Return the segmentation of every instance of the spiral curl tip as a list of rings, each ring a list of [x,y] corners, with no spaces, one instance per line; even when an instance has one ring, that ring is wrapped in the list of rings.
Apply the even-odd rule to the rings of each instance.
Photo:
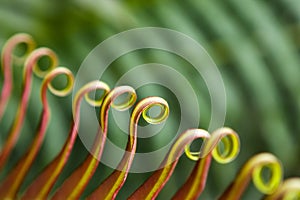
[[[102,107],[100,111],[100,125],[102,128],[103,132],[106,132],[107,127],[108,113],[110,107],[117,109],[115,110],[123,111],[133,106],[137,98],[136,92],[135,91],[132,87],[128,86],[119,86],[110,91],[105,97],[103,101]],[[123,96],[123,95],[128,95],[126,99],[119,98]],[[117,106],[113,107],[117,100],[119,100]]]
[[[157,97],[149,97],[142,100],[141,101],[137,107],[137,108],[140,106],[144,107],[142,113],[144,120],[151,124],[157,124],[161,123],[167,119],[169,114],[169,106],[167,102],[163,98]],[[156,116],[150,116],[149,110],[156,106],[158,106],[160,109],[160,113]]]
[[[123,86],[121,87],[126,87],[128,91],[127,92],[126,98],[120,101],[121,102],[116,102],[116,99],[113,101],[111,106],[115,109],[121,111],[127,110],[129,108],[136,102],[136,94],[134,90],[134,89],[129,86]],[[120,96],[119,98],[121,98]]]
[[[1,58],[2,56],[2,61],[3,63],[7,62],[11,64],[12,59],[17,65],[21,65],[29,54],[36,48],[36,43],[32,37],[31,35],[24,33],[19,33],[10,37],[4,45],[2,51]],[[26,45],[25,49],[26,47],[25,53],[24,51],[22,55],[16,55],[14,52],[15,48],[19,45],[22,45],[20,44],[24,44]]]
[[[103,92],[101,96],[96,99],[97,98],[91,98],[90,95],[90,91],[86,93],[85,93],[84,97],[87,103],[88,102],[91,106],[100,107],[102,105],[104,97],[107,95],[110,90],[109,86],[105,83],[97,80],[89,83],[82,87],[80,90],[85,90],[89,88],[95,88],[94,92],[95,91],[96,93],[96,90],[102,90]],[[75,95],[75,99],[77,99],[81,92],[78,92],[76,96]]]
[[[212,133],[211,136],[210,140],[214,140],[214,138],[217,142],[218,140],[217,145],[212,151],[212,155],[213,157],[217,162],[225,164],[230,162],[234,160],[238,155],[240,151],[240,142],[238,134],[233,130],[229,128],[221,128]],[[220,146],[221,141],[223,144],[223,150]]]
[[[127,110],[128,109],[133,106],[136,101],[137,98],[135,90],[132,87],[128,86],[121,86],[117,88],[119,89],[117,90],[116,90],[114,94],[112,92],[112,95],[116,95],[115,96],[113,99],[111,106],[115,109],[121,111]],[[121,100],[119,101],[121,102],[117,102],[117,99],[122,98],[119,96],[127,94],[126,95],[126,98]]]
[[[199,152],[192,152],[190,149],[190,145],[192,144],[188,144],[185,148],[185,153],[188,158],[192,160],[196,161],[207,156],[211,152],[214,158],[214,159],[220,163],[225,163],[223,164],[230,162],[236,158],[239,153],[240,147],[240,143],[238,134],[236,132],[229,128],[222,128],[218,129],[212,133],[210,138],[205,140],[204,144]]]
[[[203,149],[203,144],[201,147],[200,151],[196,152],[191,151],[190,147],[192,143],[190,143],[186,145],[184,149],[185,154],[190,160],[197,161],[202,157],[199,156],[203,153],[201,153]],[[204,141],[208,139],[207,138],[205,139],[204,140]]]
[[[299,177],[295,177],[293,178],[289,178],[284,181],[274,193],[265,197],[264,200],[299,200],[300,198],[300,179]]]
[[[57,67],[58,63],[58,59],[56,54],[51,49],[44,47],[42,47],[36,50],[40,53],[40,57],[44,56],[49,58],[49,65],[46,69],[42,69],[37,62],[33,68],[34,73],[39,77],[42,78],[44,77],[51,71],[55,68]]]
[[[273,155],[269,153],[261,153],[255,156],[253,156],[250,160],[249,159],[241,169],[235,179],[232,183],[221,196],[220,199],[240,199],[243,193],[252,177],[253,182],[257,189],[261,192],[265,194],[271,194],[275,192],[282,182],[283,172],[282,166],[280,161]],[[264,180],[263,173],[263,169],[269,169],[271,172],[271,176],[268,181]]]
[[[74,76],[73,74],[68,68],[64,67],[59,67],[54,69],[46,75],[42,84],[48,86],[48,88],[52,94],[62,97],[67,95],[72,91],[74,83]],[[60,75],[65,75],[67,79],[67,84],[61,89],[57,89],[53,86],[52,82],[55,78],[59,76]]]
[[[262,193],[267,194],[271,194],[278,188],[282,181],[283,173],[281,162],[274,157],[272,159],[271,155],[265,154],[265,156],[263,163],[261,160],[261,164],[256,166],[255,167],[252,174],[253,176],[253,182],[254,184]],[[262,171],[266,168],[267,168],[272,171],[271,172],[271,176],[269,181],[267,182],[264,181]],[[269,158],[266,157],[269,156]]]

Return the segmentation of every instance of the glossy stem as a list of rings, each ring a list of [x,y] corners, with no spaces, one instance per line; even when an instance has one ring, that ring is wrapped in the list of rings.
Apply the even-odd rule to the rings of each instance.
[[[192,172],[187,180],[184,184],[176,193],[172,198],[174,200],[188,199],[192,200],[196,199],[200,196],[204,189],[206,184],[208,173],[209,171],[212,158],[212,154],[210,152],[205,158],[201,158],[196,164]]]
[[[125,153],[116,170],[108,177],[104,181],[87,199],[115,199],[119,191],[124,184],[128,174],[136,151],[137,139],[137,128],[139,119],[142,114],[147,122],[156,124],[164,121],[168,116],[169,112],[169,108],[167,102],[163,99],[159,97],[149,97],[140,101],[135,107],[130,117],[129,134],[127,145]],[[161,106],[161,113],[158,118],[154,119],[146,116],[149,109],[154,106]]]
[[[29,99],[31,91],[31,87],[32,77],[33,68],[36,67],[37,62],[41,57],[45,56],[49,56],[52,60],[53,66],[56,65],[57,58],[54,52],[47,48],[40,48],[33,51],[26,60],[25,65],[23,83],[23,91],[22,96],[20,100],[16,116],[12,126],[9,132],[8,138],[7,139],[1,151],[0,156],[0,170],[3,168],[9,156],[19,137],[21,129],[22,128],[25,117]]]
[[[117,87],[110,92],[108,94],[104,99],[100,112],[100,127],[98,132],[94,141],[94,145],[91,153],[87,157],[83,163],[69,176],[55,193],[52,199],[79,199],[81,195],[95,171],[101,158],[107,134],[108,117],[109,109],[113,103],[114,100],[119,96],[125,93],[129,93],[131,96],[130,101],[125,103],[127,105],[123,108],[125,109],[129,108],[135,102],[136,96],[134,89],[128,86],[121,86]]]
[[[57,180],[68,160],[72,150],[77,134],[79,126],[80,114],[80,107],[83,97],[92,91],[97,90],[104,90],[103,95],[96,101],[89,102],[92,106],[101,106],[104,96],[108,93],[110,89],[109,89],[108,85],[100,81],[92,81],[81,88],[77,93],[74,98],[73,105],[73,110],[74,120],[71,126],[70,132],[64,145],[61,151],[51,163],[47,165],[47,166],[42,172],[27,189],[24,194],[22,198],[23,200],[30,199],[46,199],[48,196],[53,186]]]
[[[205,139],[211,137],[207,131],[200,129],[190,129],[181,134],[179,138],[176,140],[168,154],[168,155],[162,163],[159,170],[155,171],[129,198],[131,200],[147,199],[148,200],[156,198],[158,194],[162,189],[169,179],[173,172],[180,156],[182,153],[186,145],[187,145],[197,138],[201,138]]]
[[[2,89],[0,97],[0,122],[2,118],[6,108],[11,95],[11,93],[13,86],[13,52],[17,45],[22,44],[20,43],[25,43],[27,47],[27,51],[24,55],[23,58],[25,58],[35,47],[35,43],[33,39],[30,35],[22,33],[23,34],[17,34],[11,37],[5,44],[2,50],[1,56],[1,60],[2,68],[4,76],[4,80]]]
[[[44,138],[50,119],[50,109],[47,98],[47,88],[50,83],[57,75],[64,74],[73,78],[72,72],[65,68],[57,68],[47,75],[44,80],[41,89],[41,96],[43,108],[38,129],[35,135],[35,137],[29,149],[26,154],[22,157],[13,169],[3,181],[0,186],[0,199],[15,199],[18,191],[27,173],[38,153]],[[71,91],[69,90],[65,95]]]

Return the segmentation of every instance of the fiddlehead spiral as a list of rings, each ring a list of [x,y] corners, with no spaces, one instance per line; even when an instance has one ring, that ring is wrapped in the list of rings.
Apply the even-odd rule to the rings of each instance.
[[[300,178],[296,177],[298,178],[292,178],[286,179],[278,189],[272,194],[265,197],[264,200],[299,200],[300,198]]]
[[[166,158],[161,164],[162,168],[156,171],[128,198],[133,200],[142,199],[155,199],[166,183],[169,179],[174,170],[180,156],[184,150],[185,146],[187,145],[197,138],[201,138],[206,139],[210,137],[210,135],[207,131],[200,129],[189,129],[181,134],[175,142],[171,148]]]
[[[150,97],[143,99],[138,103],[133,110],[130,119],[129,131],[129,135],[127,144],[126,151],[116,170],[107,178],[104,181],[87,199],[114,199],[119,191],[123,185],[126,179],[134,157],[136,149],[137,141],[137,127],[141,114],[145,120],[149,123],[153,124],[157,124],[161,123],[166,120],[169,114],[169,107],[167,102],[163,99],[159,97]],[[160,114],[155,117],[150,116],[148,111],[155,106],[159,106],[161,110]]]
[[[74,120],[71,127],[68,137],[62,149],[58,155],[43,171],[27,189],[25,193],[22,198],[24,199],[46,199],[49,193],[57,179],[59,175],[62,171],[68,159],[73,148],[74,143],[77,135],[77,131],[79,127],[80,113],[80,108],[81,102],[84,97],[89,104],[93,106],[101,106],[104,98],[110,90],[109,86],[103,82],[99,81],[93,81],[88,83],[81,88],[76,94],[73,103],[73,112]],[[102,90],[104,94],[97,99],[91,99],[87,94],[97,90]]]
[[[107,132],[108,114],[110,108],[118,97],[123,94],[128,94],[129,98],[122,102],[113,106],[117,108],[124,110],[130,108],[134,104],[136,99],[136,95],[135,91],[132,87],[126,86],[121,86],[115,88],[108,93],[103,100],[100,112],[100,127],[95,139],[92,151],[81,165],[70,175],[56,192],[53,197],[53,199],[64,199],[69,198],[74,199],[78,199],[87,185],[95,171],[101,158],[101,157],[106,139]]]
[[[236,158],[239,153],[240,146],[239,137],[236,132],[229,128],[220,128],[215,131],[211,134],[210,138],[205,140],[200,152],[190,152],[190,145],[185,146],[185,152],[188,157],[193,160],[198,160],[191,174],[187,180],[179,190],[175,194],[172,199],[197,199],[203,191],[205,187],[212,156],[217,161],[224,164],[230,162]],[[222,149],[219,147],[222,145]]]
[[[17,34],[13,36],[7,41],[2,50],[1,57],[1,62],[2,68],[4,75],[4,81],[0,98],[0,120],[1,120],[6,108],[7,103],[10,97],[13,86],[12,71],[13,73],[13,59],[17,64],[21,64],[28,55],[32,52],[36,45],[33,39],[30,35],[22,33],[21,34]],[[16,47],[21,44],[25,44],[27,48],[25,53],[21,56],[16,56],[13,52]]]
[[[58,155],[28,189],[22,199],[43,199],[50,198],[50,190],[62,171],[70,155],[76,137],[80,119],[80,105],[83,98],[93,106],[104,106],[100,110],[100,121],[101,127],[95,139],[95,143],[90,155],[83,164],[62,187],[54,196],[54,198],[79,198],[94,172],[101,157],[107,133],[107,121],[109,106],[122,110],[132,105],[136,99],[135,95],[129,95],[129,100],[120,104],[112,100],[117,93],[117,89],[113,93],[107,94],[109,90],[108,86],[96,81],[80,90],[74,100],[72,107],[74,115],[74,121],[71,125],[70,131],[64,146]],[[5,113],[15,83],[12,79],[14,65],[23,65],[26,57],[24,72],[22,98],[12,127],[6,144],[4,139],[4,147],[0,155],[0,168],[6,164],[6,159],[12,158],[10,152],[14,147],[21,131],[24,119],[28,116],[26,112],[31,90],[31,82],[33,72],[42,77],[49,73],[57,64],[56,55],[52,54],[37,55],[43,48],[33,51],[35,44],[31,37],[25,34],[18,34],[8,41],[3,49],[1,57],[4,84],[0,86],[1,90],[0,103],[0,121],[6,122],[10,120],[11,113]],[[202,135],[205,139],[200,152],[191,152],[188,144],[185,149],[188,156],[197,162],[195,168],[185,184],[173,198],[186,199],[194,199],[200,195],[205,185],[212,157],[222,163],[230,162],[237,156],[239,141],[231,138],[233,130],[225,128],[216,131],[209,136]],[[280,166],[266,157],[257,160],[259,167],[254,167],[254,159],[250,159],[245,166],[246,170],[241,170],[240,174],[223,195],[220,199],[235,199],[240,198],[251,178],[261,191],[266,193],[265,199],[283,199],[287,200],[299,199],[299,180],[295,178],[287,180],[278,187]],[[43,109],[35,137],[28,151],[12,170],[2,176],[4,180],[0,184],[0,198],[18,198],[21,194],[19,187],[25,177],[39,150],[50,119],[50,109],[46,95],[48,89],[59,96],[67,93],[71,88],[70,84],[66,85],[66,90],[57,90],[51,82],[44,81],[42,91]],[[186,140],[179,137],[179,141],[175,142],[174,148],[168,154],[161,166],[131,198],[139,199],[154,199],[169,179],[184,148]],[[115,172],[88,198],[113,199],[123,185],[130,169],[135,153],[137,133],[130,131],[127,147],[127,151],[118,167],[122,172]],[[168,115],[163,112],[158,117],[150,118],[150,107],[140,113],[136,111],[136,123],[131,121],[130,130],[132,130],[132,123],[134,126],[142,115],[149,123],[157,123]],[[40,65],[39,58],[44,57],[50,57],[51,66],[46,70]],[[95,89],[101,89],[105,90],[101,98],[94,100],[89,93]],[[25,45],[26,50],[24,54],[19,57],[20,44]],[[192,135],[200,130],[187,130]],[[274,126],[274,130],[278,128],[282,131],[282,126]],[[274,114],[271,109],[264,113]],[[34,188],[33,197],[31,192],[30,188]],[[34,52],[38,58],[33,57]],[[71,77],[68,82],[73,82]],[[273,127],[272,123],[267,125]],[[107,97],[105,102],[103,97]],[[269,173],[265,173],[266,168]],[[14,110],[9,108],[8,111]],[[162,106],[162,110],[166,109]]]
[[[37,61],[43,57],[49,57],[51,61],[51,64],[46,71],[48,71],[56,67],[57,65],[57,58],[55,53],[51,50],[47,48],[40,48],[35,50],[28,56],[28,57],[25,62],[24,74],[22,75],[24,76],[23,81],[23,91],[22,96],[20,100],[17,113],[15,119],[11,128],[7,139],[1,151],[0,156],[0,169],[2,169],[6,162],[8,157],[10,154],[12,149],[17,141],[19,137],[22,126],[24,121],[28,103],[31,91],[32,72],[34,68],[38,68]]]
[[[74,79],[72,72],[66,68],[60,67],[55,69],[46,75],[42,84],[41,91],[41,96],[43,108],[38,129],[37,130],[35,137],[30,147],[31,147],[23,157],[19,161],[14,168],[8,175],[1,184],[0,189],[1,198],[5,198],[12,199],[16,198],[17,191],[18,191],[25,177],[37,154],[40,148],[44,138],[50,119],[50,108],[48,104],[47,95],[47,87],[54,94],[58,96],[66,96],[72,90]],[[59,90],[54,88],[51,83],[53,79],[60,75],[65,75],[68,80],[67,84],[64,89]]]
[[[279,160],[273,155],[269,153],[262,153],[253,157],[249,160],[246,163],[241,169],[235,179],[232,183],[221,196],[220,199],[240,199],[244,191],[252,178],[254,184],[262,193],[266,194],[270,194],[274,193],[281,183],[282,182],[283,172],[282,166]],[[262,175],[263,169],[268,169],[271,171],[271,175],[268,181],[265,181]]]
[[[203,146],[203,149],[200,150],[200,152],[191,152],[190,149],[190,145],[185,146],[185,152],[188,157],[192,160],[196,161],[207,156],[210,152],[211,153],[215,160],[219,162],[220,163],[226,163],[230,162],[235,159],[239,152],[240,146],[239,136],[238,136],[236,132],[229,128],[222,128],[218,129],[212,133],[210,138],[206,140]],[[220,146],[224,147],[222,148],[222,150]],[[222,145],[219,144],[222,143]]]

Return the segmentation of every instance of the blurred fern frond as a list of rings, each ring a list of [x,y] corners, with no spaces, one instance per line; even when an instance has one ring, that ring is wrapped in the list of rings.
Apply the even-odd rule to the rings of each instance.
[[[42,2],[31,0],[26,2],[5,0],[0,2],[0,19],[1,23],[0,40],[1,47],[12,34],[19,32],[27,32],[34,36],[35,40],[55,50],[60,58],[60,62],[68,66],[73,66],[70,70],[75,74],[82,61],[92,48],[108,37],[121,31],[136,27],[153,26],[164,27],[180,31],[192,37],[204,46],[216,62],[224,80],[227,94],[227,113],[225,125],[232,127],[238,132],[242,142],[240,157],[236,162],[222,166],[226,174],[222,174],[218,165],[212,163],[210,178],[202,195],[205,199],[212,199],[222,192],[229,183],[234,175],[246,160],[256,153],[264,151],[271,152],[279,158],[285,167],[285,177],[300,176],[299,161],[300,152],[298,143],[300,136],[299,113],[300,105],[299,79],[300,71],[299,42],[300,2],[279,0],[271,1],[247,0],[243,1],[233,0],[222,2],[214,0],[180,2],[176,1],[152,1],[148,3],[135,1],[115,2],[111,3],[105,2],[97,3],[93,1],[58,2]],[[31,183],[34,178],[58,153],[67,136],[72,110],[69,97],[59,100],[49,96],[53,116],[48,131],[54,134],[45,135],[45,141],[37,157],[39,164],[34,164],[25,180],[22,190]],[[163,199],[172,197],[188,177],[188,173],[184,173],[192,170],[194,163],[185,158],[181,158],[169,182],[161,192],[159,198]],[[1,132],[7,133],[14,118],[21,90],[21,84],[22,70],[16,69],[13,74],[15,87],[6,111],[7,115],[0,124]],[[31,98],[29,104],[26,120],[22,129],[23,133],[31,133],[38,125],[39,114],[42,106],[38,98]],[[62,182],[82,161],[87,153],[81,142],[77,140],[70,158],[71,164],[67,164],[62,176],[53,188],[57,188]],[[13,154],[3,172],[2,177],[13,167],[23,154],[34,136],[30,134],[21,134],[17,149],[13,150]],[[141,62],[162,60],[173,65],[174,60],[172,56],[164,54],[145,58],[142,54],[135,54],[116,63],[128,66]],[[120,192],[120,196],[129,196],[150,174],[130,174],[123,188]],[[96,189],[96,183],[108,176],[112,170],[100,163],[101,170],[97,170],[84,193],[85,197]],[[39,96],[40,79],[33,79],[32,90],[32,96]],[[252,199],[259,198],[261,194],[256,191],[254,187],[250,187],[245,198]],[[104,80],[110,85],[119,73],[112,73]],[[202,128],[207,128],[206,123],[209,119],[209,109],[203,117]],[[1,145],[3,146],[7,135],[1,133]],[[203,102],[200,106],[205,108],[207,104]],[[191,78],[193,84],[197,86],[196,81]],[[210,102],[204,95],[204,102]],[[186,73],[191,74],[186,66]],[[3,84],[3,75],[0,80]],[[55,126],[59,123],[64,125]]]

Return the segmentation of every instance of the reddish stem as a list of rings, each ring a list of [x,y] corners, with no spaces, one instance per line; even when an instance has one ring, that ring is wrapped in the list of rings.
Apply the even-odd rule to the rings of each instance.
[[[50,82],[58,75],[65,72],[65,70],[72,75],[70,71],[65,68],[57,68],[47,75],[44,80],[42,86],[41,91],[41,95],[43,107],[43,110],[41,115],[41,119],[39,125],[38,130],[34,139],[30,147],[31,147],[27,152],[20,160],[9,174],[0,185],[0,199],[15,199],[18,191],[25,177],[35,158],[40,148],[46,132],[48,124],[50,120],[50,109],[47,98],[47,87]]]
[[[282,167],[280,161],[276,157],[271,154],[267,153],[261,153],[254,156],[245,163],[240,170],[237,175],[234,181],[231,183],[220,197],[219,200],[225,200],[229,199],[232,200],[236,200],[241,199],[242,196],[252,178],[253,178],[254,183],[258,189],[262,192],[266,194],[272,194],[278,188],[282,181],[283,172]],[[266,183],[262,178],[260,173],[263,167],[269,167],[272,172],[269,182]]]
[[[162,109],[161,116],[163,117],[156,119],[156,123],[160,123],[165,120],[168,116],[169,110],[167,102],[163,99],[159,97],[149,97],[140,101],[135,107],[130,118],[129,132],[128,141],[125,153],[116,170],[108,177],[104,181],[87,199],[115,199],[119,191],[124,184],[128,174],[136,151],[137,139],[137,125],[141,114],[146,112],[150,107],[160,105]]]
[[[104,96],[108,93],[110,89],[105,83],[98,81],[94,81],[87,84],[82,88],[78,92],[74,99],[74,122],[72,123],[70,131],[67,139],[62,149],[55,159],[51,162],[26,190],[25,194],[23,195],[22,199],[46,199],[58,177],[61,173],[70,155],[77,135],[77,131],[79,127],[80,113],[80,108],[81,102],[84,96],[90,92],[99,89],[104,90],[103,96]],[[103,98],[99,100],[102,101]]]
[[[35,43],[31,36],[23,33],[21,34],[17,34],[13,36],[7,41],[2,50],[1,59],[3,72],[4,74],[4,81],[0,98],[0,121],[1,121],[9,100],[13,86],[13,81],[12,77],[13,69],[13,52],[16,46],[24,42],[27,46],[27,53],[24,57],[29,53],[35,48]]]
[[[131,94],[133,98],[132,103],[128,104],[128,108],[135,102],[136,96],[134,89],[128,86],[121,86],[112,90],[105,98],[102,105],[100,112],[100,127],[95,139],[92,151],[81,165],[72,173],[70,177],[67,178],[61,186],[55,193],[52,199],[79,199],[79,198],[86,187],[88,183],[95,171],[99,163],[100,158],[101,158],[105,142],[106,141],[108,117],[109,108],[110,108],[114,100],[119,96],[125,93]]]
[[[186,199],[194,200],[198,198],[201,194],[203,191],[205,187],[207,178],[211,163],[212,157],[211,153],[206,156],[206,157],[199,160],[196,164],[193,170],[188,179],[185,183],[176,193],[172,198],[173,200],[177,200]]]
[[[203,130],[199,129],[190,129],[181,134],[181,135],[176,141],[172,147],[168,155],[162,163],[161,166],[162,168],[156,171],[129,197],[130,200],[151,199],[155,199],[169,179],[173,172],[180,156],[182,153],[186,145],[190,144],[194,140],[198,138],[208,138],[210,137],[209,133]]]
[[[40,58],[44,56],[48,56],[54,60],[56,57],[54,52],[47,48],[40,48],[35,50],[30,54],[25,63],[25,69],[23,83],[23,91],[16,116],[12,126],[9,133],[8,137],[0,154],[0,168],[1,170],[4,166],[9,156],[19,137],[21,128],[22,128],[25,117],[26,112],[31,90],[32,75],[33,69]]]
[[[236,132],[229,128],[225,127],[218,129],[212,133],[210,138],[205,141],[203,147],[199,153],[197,158],[198,160],[193,170],[188,179],[172,198],[173,199],[187,199],[194,200],[198,198],[204,190],[212,158],[213,155],[215,159],[217,155],[218,162],[227,163],[235,159],[239,152],[240,145],[238,136]],[[220,153],[217,148],[218,144],[220,143],[223,138],[227,138],[227,143],[224,143],[224,150],[226,153]],[[189,154],[193,154],[189,150],[188,151]]]

